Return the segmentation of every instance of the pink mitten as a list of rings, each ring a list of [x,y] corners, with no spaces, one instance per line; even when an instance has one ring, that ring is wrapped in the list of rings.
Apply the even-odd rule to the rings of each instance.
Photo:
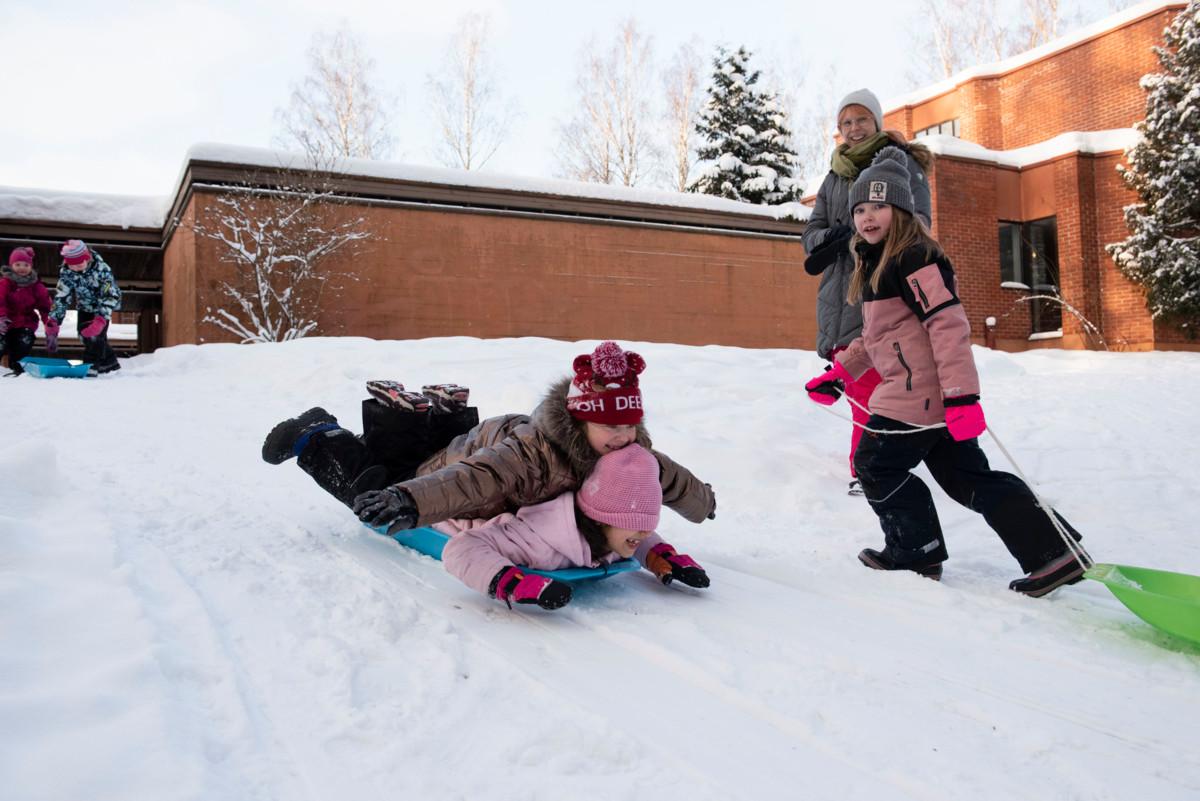
[[[107,321],[101,315],[96,315],[80,332],[80,336],[90,338],[95,337],[104,331]]]
[[[986,421],[977,396],[967,396],[959,398],[949,398],[944,401],[945,407],[945,418],[948,431],[955,441],[962,441],[976,438],[986,430]]]
[[[514,602],[521,604],[536,604],[545,609],[558,609],[570,601],[572,594],[570,586],[565,583],[536,574],[526,574],[514,565],[500,570],[493,579],[488,593],[510,605]]]
[[[691,587],[704,588],[711,584],[706,572],[696,561],[686,554],[678,554],[670,544],[663,542],[652,547],[645,559],[645,566],[664,584],[669,584],[676,579]]]
[[[838,400],[844,390],[845,383],[853,380],[852,376],[840,363],[835,361],[823,374],[812,379],[805,384],[805,389],[811,400],[823,405],[832,405]]]

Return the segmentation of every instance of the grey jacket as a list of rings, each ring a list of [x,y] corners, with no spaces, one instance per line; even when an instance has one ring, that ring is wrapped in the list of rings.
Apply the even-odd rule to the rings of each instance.
[[[863,324],[861,307],[847,303],[846,298],[853,269],[853,258],[848,246],[834,264],[822,273],[818,290],[817,305],[817,354],[824,359],[831,359],[831,352],[838,347],[845,347],[861,334]],[[811,253],[823,243],[830,230],[839,225],[853,226],[848,201],[851,182],[830,171],[824,180],[818,192],[813,210],[801,240],[807,254]],[[927,224],[931,223],[931,195],[924,169],[906,151],[907,167],[911,178],[910,188],[917,213]]]

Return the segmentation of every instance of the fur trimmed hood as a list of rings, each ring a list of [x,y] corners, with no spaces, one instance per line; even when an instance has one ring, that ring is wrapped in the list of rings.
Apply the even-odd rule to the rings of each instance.
[[[566,401],[571,379],[567,377],[553,383],[531,415],[532,424],[557,447],[567,459],[574,474],[580,480],[589,475],[600,457],[588,443],[583,428],[584,424],[571,416],[566,407]],[[649,450],[653,447],[643,423],[636,424],[636,443]]]

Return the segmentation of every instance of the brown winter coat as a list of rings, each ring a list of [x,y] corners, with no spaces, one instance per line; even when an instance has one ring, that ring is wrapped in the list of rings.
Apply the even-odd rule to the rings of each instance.
[[[420,465],[414,478],[398,484],[414,498],[419,514],[418,527],[453,518],[486,518],[552,499],[563,492],[577,489],[601,456],[590,447],[580,425],[565,410],[569,378],[555,383],[531,416],[513,414],[486,419]],[[638,424],[636,442],[651,451],[659,462],[664,504],[692,522],[701,522],[716,508],[712,490],[683,467],[661,453],[654,451],[644,427]]]
[[[943,399],[979,394],[979,382],[971,351],[969,322],[956,292],[956,281],[952,266],[944,255],[927,256],[923,245],[908,248],[885,267],[877,290],[864,286],[862,302],[863,333],[836,358],[855,379],[874,366],[883,379],[870,397],[870,412],[915,426],[944,422]],[[874,272],[883,243],[873,246],[862,244],[860,251],[868,277]]]

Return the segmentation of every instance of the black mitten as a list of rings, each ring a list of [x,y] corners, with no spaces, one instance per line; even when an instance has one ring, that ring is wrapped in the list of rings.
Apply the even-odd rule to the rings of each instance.
[[[354,498],[353,511],[364,523],[375,526],[387,526],[392,529],[403,530],[415,527],[418,517],[418,512],[415,502],[407,491],[397,486],[390,486],[384,489],[367,491]]]
[[[510,566],[500,570],[490,582],[488,594],[508,604],[510,608],[513,602],[520,604],[536,604],[544,609],[551,610],[561,608],[571,600],[572,590],[570,586],[563,582],[533,573],[527,574],[515,566]]]
[[[830,229],[822,243],[809,254],[805,262],[805,271],[811,275],[820,275],[827,268],[835,263],[842,254],[848,252],[848,245],[854,231],[848,225],[839,225]]]

